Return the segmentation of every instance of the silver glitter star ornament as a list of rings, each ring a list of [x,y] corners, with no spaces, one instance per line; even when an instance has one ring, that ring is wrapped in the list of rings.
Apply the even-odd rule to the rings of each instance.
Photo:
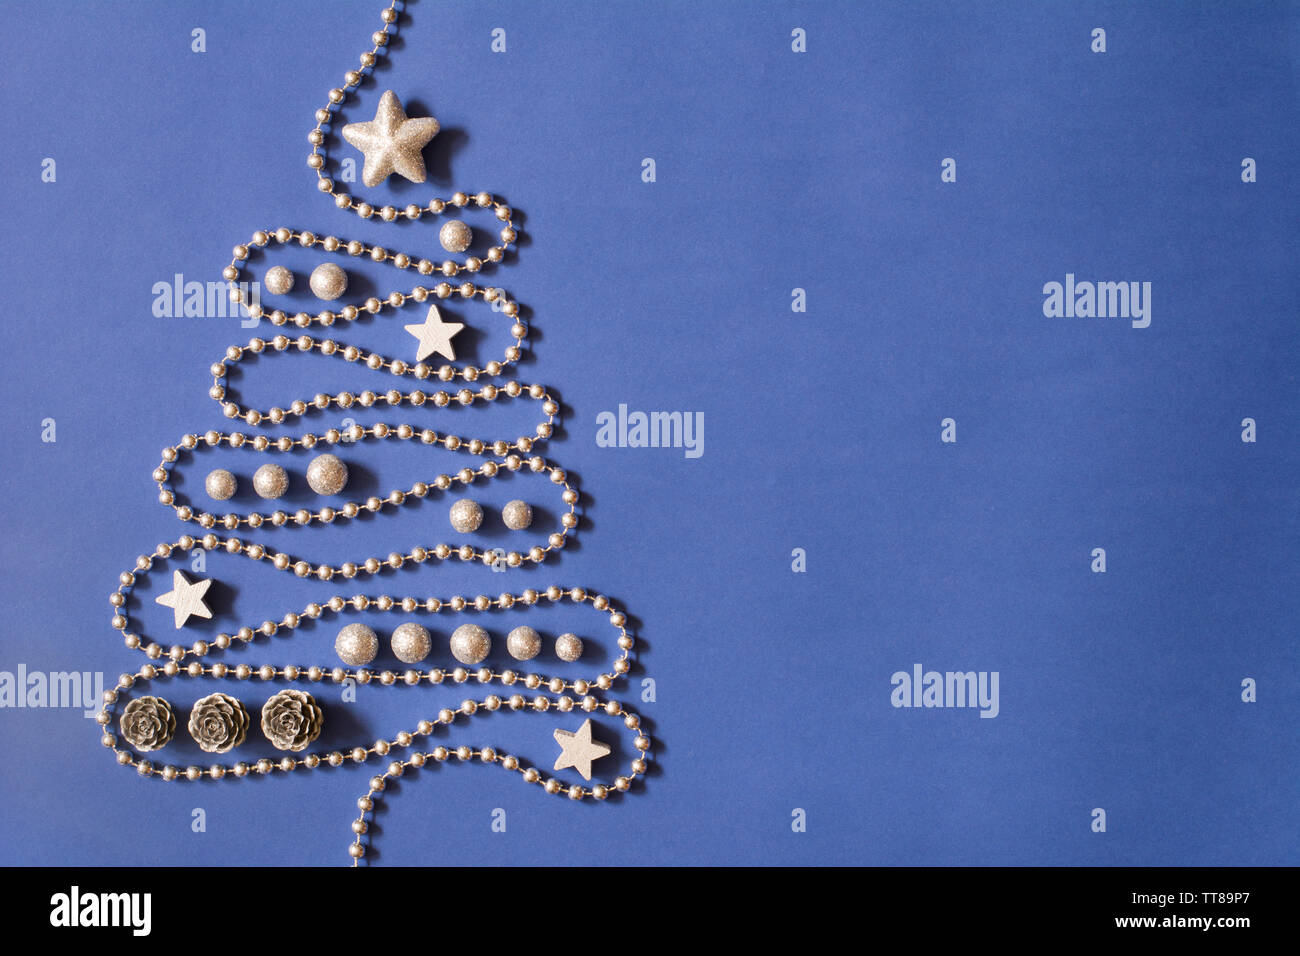
[[[408,118],[398,97],[389,89],[381,98],[373,121],[344,125],[341,132],[345,140],[364,154],[365,158],[361,181],[368,187],[376,187],[394,171],[412,182],[422,183],[427,179],[422,150],[441,128],[434,117]]]
[[[591,780],[591,766],[592,762],[611,753],[611,747],[592,739],[592,722],[589,717],[576,733],[558,729],[554,730],[554,737],[563,750],[553,766],[556,771],[570,767],[575,768],[585,780]]]
[[[464,328],[464,324],[444,322],[436,305],[432,305],[424,323],[404,325],[405,330],[418,339],[417,361],[421,362],[436,352],[449,360],[455,361],[455,355],[451,342],[452,337]]]
[[[185,624],[189,617],[193,616],[210,619],[213,615],[202,599],[213,581],[206,579],[191,583],[181,571],[175,570],[173,578],[173,590],[156,598],[156,603],[173,608],[175,625],[178,630]]]

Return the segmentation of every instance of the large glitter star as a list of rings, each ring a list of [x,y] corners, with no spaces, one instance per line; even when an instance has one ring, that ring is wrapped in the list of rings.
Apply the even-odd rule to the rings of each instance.
[[[560,744],[562,750],[553,767],[556,771],[570,767],[575,768],[585,780],[591,780],[591,765],[593,761],[609,754],[612,748],[592,739],[592,722],[589,717],[576,733],[555,729],[554,739]]]
[[[424,323],[404,325],[405,330],[418,339],[417,361],[421,362],[434,353],[439,354],[450,360],[455,361],[455,354],[450,339],[465,327],[462,323],[444,322],[436,305],[432,305]]]
[[[366,187],[375,187],[395,171],[412,182],[423,183],[427,177],[421,150],[440,130],[439,122],[433,117],[407,118],[399,98],[390,90],[383,94],[373,121],[345,125],[341,131],[345,140],[363,153],[365,157],[362,179]]]
[[[194,616],[210,619],[213,615],[202,599],[213,581],[208,579],[190,583],[181,571],[175,570],[173,580],[173,590],[156,598],[156,603],[173,608],[175,625],[178,630],[185,624],[189,617]]]

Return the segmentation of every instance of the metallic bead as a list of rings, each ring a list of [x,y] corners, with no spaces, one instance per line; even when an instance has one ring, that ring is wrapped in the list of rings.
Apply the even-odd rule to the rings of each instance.
[[[507,649],[511,656],[517,660],[524,661],[534,658],[540,652],[542,643],[541,638],[537,631],[528,626],[519,626],[512,630],[507,636]]]
[[[188,724],[189,733],[205,752],[224,753],[244,743],[250,721],[249,715],[241,701],[226,694],[216,693],[198,700],[192,708]]]
[[[452,505],[449,513],[451,525],[457,532],[464,533],[473,532],[480,527],[483,517],[483,511],[480,505],[471,499],[459,499]]]
[[[475,624],[463,624],[451,634],[450,647],[453,656],[462,663],[474,665],[479,663],[487,657],[491,648],[491,639],[487,631]]]
[[[354,623],[344,626],[338,633],[335,643],[336,654],[347,665],[356,667],[368,664],[375,659],[379,651],[379,640],[374,630],[364,624]]]
[[[130,701],[124,709],[119,725],[123,738],[138,751],[146,752],[161,748],[171,740],[176,728],[175,714],[167,701],[153,696],[145,696]]]
[[[470,245],[473,237],[471,228],[461,220],[450,220],[443,225],[439,232],[439,240],[443,248],[449,252],[458,253],[464,252]]]
[[[425,660],[431,649],[431,637],[429,631],[420,624],[413,622],[405,622],[393,630],[391,637],[391,647],[395,656],[404,663],[412,664]]]
[[[284,468],[277,464],[268,463],[259,467],[254,474],[253,483],[255,492],[264,499],[275,499],[281,497],[287,491],[289,482],[287,473]]]
[[[309,285],[314,295],[323,300],[336,300],[346,291],[348,283],[347,274],[342,268],[333,263],[323,263],[315,268],[312,272],[309,279]]]
[[[531,524],[533,516],[531,507],[525,502],[521,500],[512,500],[505,505],[502,510],[503,523],[511,530],[523,530],[528,528]]]
[[[337,495],[345,488],[349,475],[347,465],[335,455],[327,453],[314,458],[308,466],[306,473],[306,479],[309,486],[315,493],[322,495]]]
[[[210,472],[205,479],[205,491],[212,500],[229,500],[237,491],[237,481],[235,477],[230,471],[223,469],[217,469]]]
[[[284,295],[290,292],[294,284],[294,274],[284,266],[277,265],[268,270],[263,279],[263,286],[270,293],[276,295]]]
[[[261,730],[276,749],[296,752],[303,750],[319,736],[323,725],[323,713],[310,693],[293,689],[286,689],[271,697],[264,706],[261,713]]]
[[[581,657],[583,650],[583,641],[572,633],[565,633],[556,638],[555,645],[556,655],[562,660],[570,662],[576,661]]]

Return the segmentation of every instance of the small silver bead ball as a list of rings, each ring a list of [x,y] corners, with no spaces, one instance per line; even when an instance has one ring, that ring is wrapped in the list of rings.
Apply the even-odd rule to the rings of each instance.
[[[583,650],[583,641],[573,633],[566,633],[557,637],[555,647],[557,656],[562,660],[570,662],[576,661],[581,657]]]
[[[346,485],[349,474],[347,465],[335,455],[326,453],[318,456],[311,461],[306,472],[306,480],[313,492],[322,495],[335,495],[341,492]]]
[[[464,252],[470,245],[472,241],[472,229],[465,222],[458,220],[450,220],[441,227],[439,234],[439,240],[443,248],[447,251],[455,253]]]
[[[413,664],[422,661],[427,657],[431,649],[431,636],[427,629],[415,622],[405,622],[393,630],[391,637],[391,647],[394,654],[402,663]]]
[[[362,623],[353,623],[343,627],[336,636],[335,649],[338,656],[348,666],[364,666],[373,661],[379,652],[379,640],[374,630]]]
[[[465,624],[457,628],[451,635],[450,648],[453,655],[461,663],[473,665],[478,664],[488,656],[491,646],[490,635],[483,628],[473,624]]]
[[[254,490],[261,497],[265,499],[275,499],[284,495],[288,488],[289,481],[287,473],[284,468],[277,464],[268,463],[261,466],[256,470],[253,479]]]
[[[459,499],[450,508],[450,522],[455,531],[462,533],[467,533],[475,531],[480,527],[483,517],[483,510],[478,503],[470,499]]]
[[[235,477],[230,471],[223,469],[217,469],[210,472],[205,479],[205,487],[207,495],[214,500],[228,500],[236,493],[237,481]]]
[[[346,291],[348,283],[346,271],[334,263],[325,263],[316,267],[312,272],[309,279],[310,288],[314,295],[323,300],[336,300]]]
[[[268,292],[275,295],[286,295],[292,290],[294,283],[294,274],[284,266],[274,266],[264,275],[263,285]]]
[[[525,502],[521,500],[512,500],[503,507],[502,512],[503,521],[509,530],[525,530],[531,525],[533,515],[531,507]]]
[[[528,626],[520,626],[512,630],[507,637],[507,649],[511,656],[517,660],[524,661],[529,660],[537,656],[541,649],[542,641],[537,631]]]

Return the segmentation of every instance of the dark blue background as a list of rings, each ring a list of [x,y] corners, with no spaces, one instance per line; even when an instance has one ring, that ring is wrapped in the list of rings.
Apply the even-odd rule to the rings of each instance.
[[[240,559],[210,557],[230,610],[210,631],[261,620],[335,592],[446,594],[582,584],[627,606],[641,643],[631,690],[655,677],[653,774],[630,798],[574,805],[484,765],[426,770],[398,785],[378,816],[377,858],[386,863],[1294,864],[1298,861],[1296,389],[1299,8],[1295,4],[963,3],[476,3],[412,2],[378,75],[344,105],[345,121],[369,119],[384,88],[445,127],[426,152],[432,181],[354,191],[404,204],[459,189],[492,191],[523,212],[520,254],[489,275],[526,306],[534,333],[520,377],[546,383],[564,404],[564,429],[542,452],[575,474],[587,502],[573,548],[540,568],[503,575],[450,563],[352,585],[310,585]],[[209,364],[254,333],[231,319],[153,318],[154,282],[217,279],[234,243],[281,224],[435,256],[435,226],[365,223],[319,196],[305,161],[312,116],[379,24],[380,3],[4,3],[6,228],[0,283],[5,339],[1,669],[122,671],[143,663],[109,627],[108,594],[135,556],[188,531],[154,501],[157,452],[186,432],[229,427],[207,395]],[[355,800],[378,765],[200,785],[143,780],[117,766],[77,710],[0,710],[4,863],[344,863]],[[333,562],[447,539],[444,500],[369,520],[258,536],[294,554]],[[891,708],[889,677],[912,666],[1001,672],[1001,714]],[[1065,277],[1153,282],[1151,328],[1116,320],[1044,318],[1041,287]],[[704,412],[705,454],[596,447],[596,415],[618,407]],[[286,355],[248,368],[240,389],[261,407],[340,388],[389,387],[387,375]],[[386,735],[466,696],[462,690],[365,690],[349,710],[322,686],[327,716],[345,711],[360,741]],[[549,767],[554,727],[578,724],[554,715],[475,720],[445,741],[496,745]],[[348,453],[380,492],[464,463],[463,457],[374,442]],[[514,436],[527,413],[432,410],[353,417]],[[325,664],[336,625],[326,623],[226,659]],[[410,360],[409,309],[336,331],[337,338]],[[463,360],[499,358],[505,323],[482,306],[449,308],[481,335]],[[521,496],[554,510],[550,484],[520,477],[475,489],[486,505]],[[211,466],[251,474],[255,459],[229,451],[192,460],[177,486],[193,493]],[[172,636],[154,581],[140,592],[145,632]],[[358,264],[354,273],[393,289],[392,270]],[[940,444],[939,422],[956,418],[959,443]],[[1107,809],[1108,833],[1089,832],[1091,808]],[[1093,547],[1107,549],[1108,573],[1088,571]],[[490,52],[491,28],[507,29],[508,53]],[[1239,702],[1246,676],[1259,681],[1259,703]],[[191,28],[207,30],[207,53],[190,53]],[[957,159],[958,182],[940,183],[942,158]],[[1259,442],[1240,442],[1242,418],[1258,421]],[[1107,53],[1089,51],[1092,28],[1107,29]],[[1244,156],[1258,161],[1258,183],[1240,182]],[[808,312],[790,312],[792,288],[807,289]],[[807,549],[808,572],[791,573],[791,549]],[[40,182],[42,158],[57,159],[57,183]],[[495,807],[508,810],[507,833],[489,832]],[[342,416],[316,416],[298,428],[320,432]],[[57,419],[57,444],[39,441],[45,417]],[[642,158],[657,160],[657,183],[640,181]],[[305,281],[311,256],[281,258]],[[794,27],[807,30],[807,53],[790,52]],[[206,809],[207,832],[191,833],[192,808]],[[807,811],[807,833],[790,831],[793,808]],[[331,137],[332,159],[357,154]]]

